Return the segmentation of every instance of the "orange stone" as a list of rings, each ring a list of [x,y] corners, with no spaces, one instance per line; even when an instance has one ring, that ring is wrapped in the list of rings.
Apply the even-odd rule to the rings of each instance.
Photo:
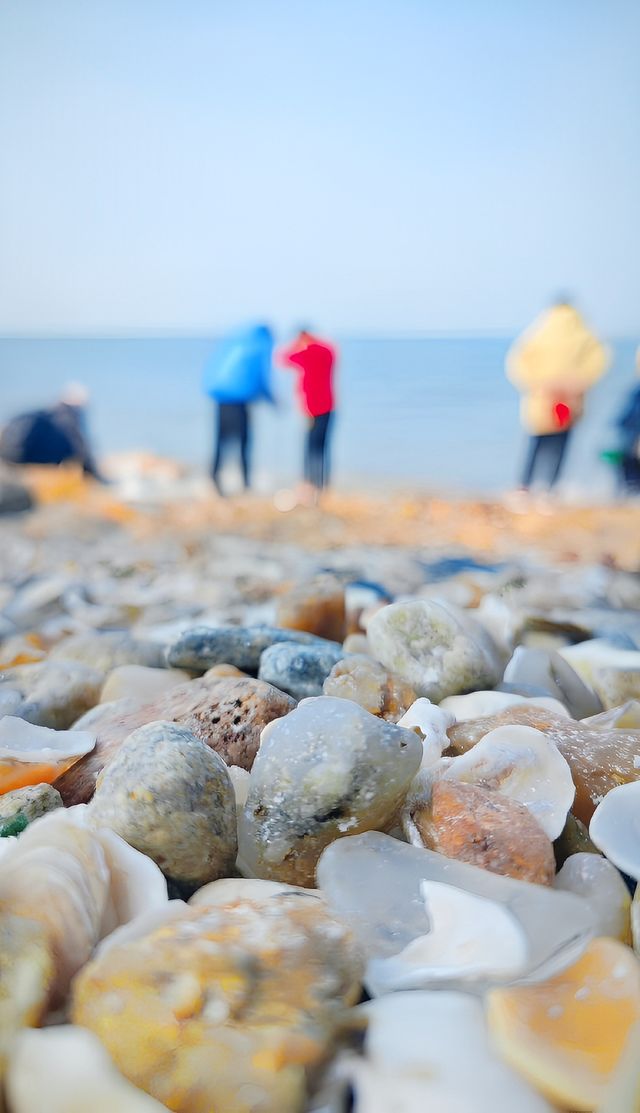
[[[298,585],[286,594],[279,598],[276,613],[276,622],[278,626],[288,629],[305,631],[332,641],[342,642],[347,634],[345,598],[344,590],[338,581],[331,577],[320,577],[305,584]]]

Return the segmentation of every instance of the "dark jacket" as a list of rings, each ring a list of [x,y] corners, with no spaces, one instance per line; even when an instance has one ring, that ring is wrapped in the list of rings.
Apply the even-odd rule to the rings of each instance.
[[[50,409],[35,411],[19,415],[9,421],[0,434],[0,458],[7,462],[17,464],[44,464],[57,465],[70,460],[77,460],[81,465],[85,473],[97,477],[98,473],[83,427],[84,411],[79,407],[61,403]]]

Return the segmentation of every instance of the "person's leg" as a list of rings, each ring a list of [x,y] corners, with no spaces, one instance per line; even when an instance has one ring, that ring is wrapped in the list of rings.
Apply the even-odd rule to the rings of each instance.
[[[531,436],[529,442],[528,452],[522,477],[521,486],[527,490],[531,485],[544,438],[540,436]]]
[[[316,417],[310,434],[309,447],[310,451],[309,472],[309,478],[311,483],[316,490],[322,489],[323,483],[323,451],[326,428],[326,415],[321,415]]]
[[[332,422],[332,413],[323,414],[319,420],[320,424],[319,441],[319,481],[318,486],[323,489],[329,485],[330,471],[330,453],[329,449],[330,441],[330,429]]]
[[[312,473],[313,469],[313,457],[315,433],[317,418],[309,418],[307,430],[305,438],[303,472],[304,480],[308,483],[313,483]]]
[[[247,491],[250,487],[251,441],[250,416],[248,404],[244,404],[240,407],[239,420],[239,429],[241,462],[244,486]]]
[[[553,488],[557,482],[559,478],[566,455],[568,444],[569,434],[569,430],[551,435],[546,439],[550,442],[548,448],[549,474],[549,489]]]
[[[216,425],[216,440],[211,473],[213,481],[219,494],[223,494],[219,481],[219,474],[226,451],[228,440],[228,411],[229,407],[224,404],[219,403],[216,407],[215,421]]]

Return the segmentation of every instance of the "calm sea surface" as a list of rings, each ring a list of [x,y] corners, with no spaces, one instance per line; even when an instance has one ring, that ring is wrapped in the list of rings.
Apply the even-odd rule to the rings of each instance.
[[[337,487],[388,488],[410,486],[446,491],[493,492],[516,484],[525,444],[519,424],[517,394],[504,379],[504,360],[509,338],[458,338],[342,340],[338,379],[340,409],[335,428],[333,471]],[[51,402],[66,381],[81,380],[91,391],[90,424],[98,455],[141,448],[206,468],[211,451],[212,405],[200,392],[200,371],[215,343],[212,338],[42,339],[0,338],[0,424],[16,412]],[[590,493],[605,494],[613,487],[610,469],[598,459],[599,452],[615,443],[612,422],[634,380],[634,339],[614,343],[614,364],[608,376],[589,396],[587,415],[574,434],[565,485]],[[274,372],[279,408],[260,406],[255,409],[254,465],[257,484],[266,489],[298,477],[303,425],[292,400],[292,375]]]

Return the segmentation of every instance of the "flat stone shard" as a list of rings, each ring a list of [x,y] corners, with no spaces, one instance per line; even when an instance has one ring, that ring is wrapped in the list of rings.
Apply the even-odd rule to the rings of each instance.
[[[126,739],[115,758],[101,776],[90,808],[91,824],[110,828],[138,850],[152,858],[168,878],[192,889],[229,874],[233,868],[237,849],[235,797],[229,774],[222,759],[186,729],[170,722],[154,722],[141,727]]]
[[[258,675],[260,679],[287,693],[298,700],[322,694],[324,682],[334,666],[345,655],[342,647],[333,648],[330,644],[316,646],[291,643],[280,643],[269,647],[261,655]]]
[[[544,732],[557,746],[569,765],[576,790],[576,797],[571,811],[584,823],[588,824],[598,803],[613,789],[626,782],[634,782],[640,778],[640,766],[637,760],[640,753],[640,730],[628,729],[604,729],[557,716],[541,708],[515,706],[496,715],[453,725],[448,732],[453,750],[457,753],[467,752],[485,735],[496,728],[511,723],[523,724]]]
[[[323,685],[323,693],[327,696],[349,699],[357,703],[371,713],[392,722],[397,722],[414,703],[416,698],[415,692],[405,681],[391,673],[378,662],[364,654],[355,654],[343,658],[334,665]]]
[[[21,698],[11,713],[36,725],[58,730],[66,730],[82,715],[97,703],[103,679],[102,673],[84,664],[63,660],[48,660],[41,662],[17,666],[0,672],[0,695],[4,685],[11,690],[19,690]]]
[[[428,600],[417,600],[393,604],[378,610],[367,626],[367,637],[374,656],[413,687],[417,694],[438,702],[448,696],[483,688],[493,688],[501,678],[502,668],[497,649],[486,632],[464,613]]]
[[[630,922],[631,902],[629,892],[618,870],[605,858],[593,853],[576,853],[567,859],[555,878],[555,887],[582,896],[590,905],[596,918],[596,934],[616,938],[628,944],[631,940],[631,926]]]
[[[145,937],[112,948],[86,966],[74,984],[72,1021],[96,1033],[123,1076],[177,1113],[208,1113],[217,1108],[227,1113],[297,1113],[305,1104],[307,1074],[321,1063],[330,1048],[336,1026],[360,992],[360,964],[347,930],[312,893],[276,893],[269,899],[186,909],[180,918]]]
[[[555,862],[552,843],[525,806],[498,793],[475,785],[443,780],[433,784],[430,799],[414,801],[411,811],[411,818],[422,845],[448,857],[463,861],[498,874],[543,885],[551,885],[555,875]]]
[[[307,632],[326,639],[339,642],[343,641],[347,633],[346,621],[345,591],[339,581],[332,577],[324,576],[307,583],[298,585],[278,598],[276,609],[276,622],[279,627]]]
[[[304,701],[289,716],[271,725],[263,734],[261,746],[253,766],[247,801],[240,820],[239,860],[242,870],[254,876],[313,887],[317,860],[325,846],[346,833],[386,827],[392,823],[420,765],[423,744],[415,734],[373,716],[358,705],[346,700],[323,697]]]
[[[16,789],[45,782],[50,784],[63,772],[95,747],[95,737],[91,732],[74,730],[68,731],[58,731],[35,725],[22,718],[6,715],[0,721],[0,794]]]
[[[229,664],[249,673],[257,674],[261,655],[269,646],[283,642],[295,643],[301,645],[322,645],[324,640],[304,631],[295,631],[266,625],[262,626],[197,626],[184,631],[166,650],[167,665],[196,672],[204,672],[216,665]]]
[[[613,939],[597,938],[590,943],[582,957],[570,968],[541,985],[497,989],[489,994],[487,1013],[493,1041],[503,1058],[558,1107],[588,1111],[599,1109],[633,1026],[640,1021],[640,965],[630,948]]]
[[[578,957],[593,932],[594,917],[586,902],[578,896],[501,876],[431,851],[406,844],[375,830],[364,834],[338,839],[324,850],[317,867],[318,884],[330,907],[349,925],[369,962],[364,980],[368,990],[375,995],[398,988],[394,969],[375,966],[373,961],[395,958],[412,942],[428,934],[431,927],[420,888],[424,881],[436,881],[499,904],[516,919],[526,938],[527,960],[519,978],[539,982],[567,966]],[[433,982],[433,971],[416,962],[412,977],[411,988],[428,988]],[[474,992],[510,978],[490,977],[474,980]],[[468,987],[462,974],[450,977],[451,986]],[[407,970],[402,973],[406,987]]]
[[[509,684],[524,683],[540,686],[561,702],[575,719],[579,719],[598,713],[602,706],[598,697],[592,688],[588,687],[581,678],[558,652],[520,646],[515,651],[505,670],[503,680]]]

